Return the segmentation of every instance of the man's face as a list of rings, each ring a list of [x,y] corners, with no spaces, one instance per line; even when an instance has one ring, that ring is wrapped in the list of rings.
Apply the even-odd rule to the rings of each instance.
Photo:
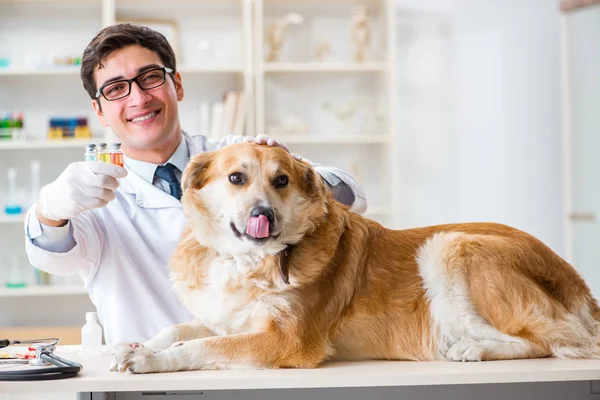
[[[92,101],[93,107],[100,122],[105,126],[109,126],[122,143],[122,147],[125,154],[134,154],[140,151],[167,147],[173,142],[179,143],[181,130],[178,113],[178,101],[182,101],[184,93],[179,72],[174,75],[167,74],[165,83],[158,87],[143,91],[136,82],[132,82],[131,93],[127,97],[118,100],[108,101],[101,95],[97,100]],[[118,79],[131,79],[138,75],[148,66],[165,67],[156,53],[139,45],[131,45],[112,53],[102,60],[102,68],[96,67],[94,74],[98,89],[107,82]],[[99,101],[102,107],[98,106]]]

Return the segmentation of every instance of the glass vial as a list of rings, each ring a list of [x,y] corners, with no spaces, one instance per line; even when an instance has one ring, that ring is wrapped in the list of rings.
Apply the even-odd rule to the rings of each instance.
[[[85,151],[84,156],[85,161],[93,161],[93,162],[97,161],[96,146],[95,144],[88,144]]]
[[[111,143],[110,156],[110,163],[118,165],[122,167],[124,166],[123,158],[123,154],[121,150],[121,143],[113,143],[112,145]]]
[[[96,312],[86,312],[86,324],[82,327],[81,338],[82,352],[86,355],[100,355],[102,352],[102,342],[103,338],[102,331],[102,327],[100,326]]]
[[[110,153],[108,152],[107,145],[106,143],[99,143],[97,146],[97,161],[106,162],[106,163],[110,163]]]
[[[17,215],[22,213],[22,207],[18,204],[17,197],[17,186],[16,184],[17,172],[15,168],[8,168],[8,200],[5,207],[5,213],[8,215]]]
[[[30,162],[31,182],[31,192],[30,201],[28,206],[30,206],[37,201],[38,196],[40,189],[40,178],[41,164],[38,160],[34,160]]]
[[[19,268],[19,264],[17,256],[13,255],[11,258],[11,262],[9,268],[9,272],[8,279],[6,283],[6,288],[22,288],[26,287],[26,283],[25,278],[23,272],[21,268]]]

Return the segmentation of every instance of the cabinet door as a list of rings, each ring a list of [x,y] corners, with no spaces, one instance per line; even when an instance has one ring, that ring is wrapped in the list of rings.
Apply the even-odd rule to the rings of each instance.
[[[600,4],[573,11],[566,16],[566,27],[568,50],[568,61],[570,89],[571,136],[570,163],[572,189],[570,217],[572,233],[572,262],[590,286],[596,298],[600,298]]]

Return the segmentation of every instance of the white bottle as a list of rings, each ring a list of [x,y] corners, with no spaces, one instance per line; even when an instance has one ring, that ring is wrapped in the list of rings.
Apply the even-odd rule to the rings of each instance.
[[[102,328],[99,323],[96,312],[86,312],[86,324],[83,326],[81,335],[82,351],[85,355],[98,355],[102,354],[102,340],[103,336],[102,332]]]

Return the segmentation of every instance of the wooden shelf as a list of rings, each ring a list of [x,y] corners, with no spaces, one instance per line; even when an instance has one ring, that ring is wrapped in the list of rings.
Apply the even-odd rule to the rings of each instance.
[[[86,289],[81,285],[50,285],[48,286],[31,286],[23,288],[6,288],[4,287],[0,288],[0,298],[17,297],[36,297],[59,296],[87,295]]]
[[[320,62],[298,63],[292,63],[279,62],[275,63],[263,63],[263,71],[267,73],[271,72],[273,73],[302,72],[306,73],[323,72],[343,73],[364,72],[385,72],[388,67],[386,63],[380,62],[350,63],[336,63]]]

